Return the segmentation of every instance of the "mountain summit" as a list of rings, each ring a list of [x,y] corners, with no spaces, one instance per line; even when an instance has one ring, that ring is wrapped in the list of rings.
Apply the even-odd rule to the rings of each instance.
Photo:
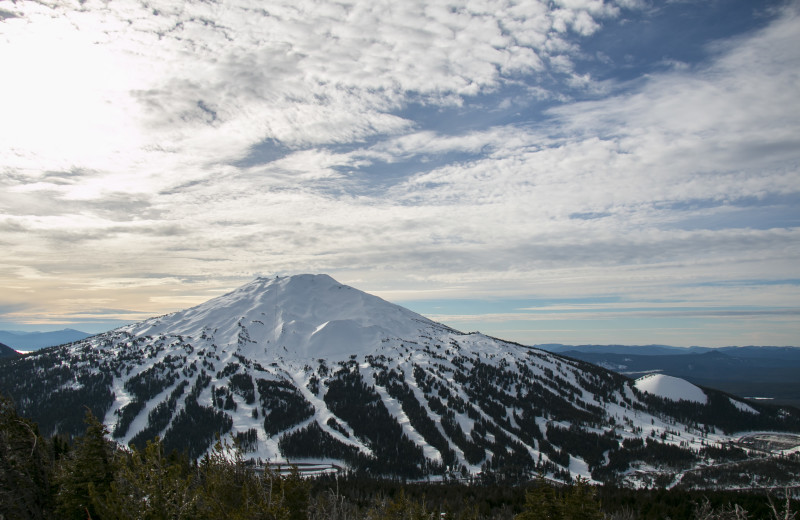
[[[319,358],[334,360],[343,359],[353,354],[362,355],[369,353],[384,340],[415,337],[421,333],[447,328],[409,310],[348,286],[341,284],[327,275],[302,274],[288,277],[259,278],[229,293],[192,308],[123,328],[134,335],[159,335],[212,336],[217,345],[225,349],[234,348],[239,354],[255,357],[276,355],[300,360]]]
[[[666,397],[625,377],[587,363],[475,333],[464,334],[374,296],[339,283],[324,274],[257,279],[229,293],[192,308],[148,320],[75,342],[0,362],[0,392],[14,398],[21,413],[37,421],[44,433],[80,434],[83,430],[82,419],[86,406],[105,423],[118,443],[140,446],[159,436],[167,450],[185,451],[192,458],[203,456],[218,435],[233,435],[248,458],[278,462],[311,463],[369,473],[417,478],[497,473],[507,478],[524,478],[540,471],[565,480],[576,474],[599,480],[620,480],[640,486],[670,468],[659,481],[679,480],[681,471],[728,452],[710,446],[732,440],[725,431],[800,429],[798,412],[745,403],[711,389],[695,387],[692,400],[672,391]]]

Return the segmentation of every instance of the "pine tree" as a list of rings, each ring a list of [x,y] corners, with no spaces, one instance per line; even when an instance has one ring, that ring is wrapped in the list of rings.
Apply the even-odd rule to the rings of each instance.
[[[84,436],[77,438],[73,450],[62,459],[56,473],[56,482],[58,489],[56,496],[59,518],[85,520],[88,516],[95,519],[100,517],[92,502],[92,494],[99,496],[107,494],[114,479],[114,458],[116,451],[115,444],[105,438],[110,431],[87,409],[85,417],[86,430]]]
[[[596,497],[595,489],[591,487],[586,479],[578,477],[575,483],[564,492],[558,494],[554,487],[545,481],[544,476],[540,474],[535,487],[526,493],[526,501],[524,511],[515,517],[515,520],[600,520],[604,517]]]
[[[148,441],[146,447],[142,449],[132,448],[130,454],[117,457],[115,477],[107,494],[101,494],[93,490],[92,497],[95,508],[104,518],[123,520],[176,520],[197,518],[200,499],[197,486],[191,473],[177,461],[171,461],[163,454],[163,445],[157,437],[154,441]]]
[[[202,482],[202,495],[201,516],[212,519],[221,518],[240,520],[255,518],[274,520],[288,520],[291,514],[284,502],[286,489],[282,487],[283,480],[279,475],[275,475],[267,468],[262,478],[246,467],[240,451],[226,441],[222,442],[218,439],[212,451],[203,458],[200,464],[200,475]]]
[[[586,479],[578,477],[566,494],[563,501],[563,518],[566,520],[602,520],[603,516],[595,495],[595,489],[591,487]]]
[[[280,483],[284,503],[289,512],[289,520],[306,520],[308,516],[308,512],[310,500],[310,483],[301,477],[297,467],[293,466],[289,475],[281,478]]]
[[[563,517],[563,506],[553,486],[546,482],[544,477],[541,473],[537,479],[535,487],[526,493],[525,510],[516,516],[514,520],[561,520]]]
[[[44,440],[39,434],[38,427],[35,423],[18,415],[12,401],[0,395],[0,518],[38,519],[51,517],[53,505],[50,494],[50,486],[52,475],[52,467],[51,458]]]
[[[366,520],[428,520],[431,516],[423,504],[409,499],[402,490],[398,496],[391,500],[381,500],[366,513]]]

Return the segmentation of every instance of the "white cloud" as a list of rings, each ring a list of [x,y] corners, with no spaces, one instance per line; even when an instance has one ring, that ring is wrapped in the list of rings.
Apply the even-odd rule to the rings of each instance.
[[[796,44],[797,17],[793,13],[764,32],[722,50],[713,64],[700,70],[671,72],[653,76],[639,89],[600,100],[564,105],[551,111],[553,118],[540,127],[504,127],[457,137],[415,133],[390,141],[382,148],[400,156],[416,149],[420,154],[440,150],[477,151],[481,144],[492,152],[471,162],[452,164],[415,176],[406,183],[404,196],[417,203],[450,204],[462,201],[511,204],[534,200],[539,216],[562,218],[575,211],[611,211],[655,218],[650,225],[659,226],[658,213],[652,209],[655,204],[697,200],[728,200],[771,193],[793,193],[797,192],[800,107],[795,98],[800,55]],[[553,134],[564,136],[554,140]]]
[[[104,3],[88,1],[80,6],[18,2],[11,7],[18,16],[0,22],[0,52],[9,57],[0,87],[0,245],[0,280],[20,280],[32,291],[43,291],[45,281],[67,277],[71,296],[86,290],[131,292],[130,287],[110,280],[134,280],[149,272],[184,305],[180,275],[192,274],[194,284],[213,291],[258,272],[330,271],[387,290],[415,287],[438,294],[599,294],[658,291],[694,299],[669,285],[675,280],[791,278],[800,237],[791,229],[682,229],[680,220],[720,212],[737,199],[797,193],[800,105],[795,101],[800,63],[797,10],[788,9],[764,30],[716,45],[708,63],[675,68],[627,84],[599,83],[576,68],[582,40],[638,2],[606,3],[594,0],[477,2],[158,2],[149,6],[126,0]],[[499,111],[519,110],[512,125],[505,120],[439,132],[415,120],[415,110],[453,115],[465,123],[477,105],[494,102]],[[168,300],[148,300],[141,290],[124,309],[170,310]],[[523,117],[535,98],[562,101],[541,119]],[[565,102],[576,88],[592,96],[592,101]],[[258,151],[273,144],[276,154],[259,159]],[[514,90],[514,102],[493,98]],[[674,210],[695,203],[709,207]]]
[[[341,143],[404,130],[409,124],[385,112],[400,106],[410,91],[436,104],[445,92],[463,96],[497,88],[503,81],[503,74],[543,70],[542,56],[549,56],[566,73],[572,67],[560,56],[569,50],[551,30],[565,16],[580,34],[593,27],[590,15],[607,16],[613,13],[590,2],[549,12],[542,2],[458,5],[421,2],[355,2],[348,4],[227,2],[223,4],[160,2],[151,6],[129,1],[109,3],[84,2],[79,8],[58,2],[49,7],[25,2],[14,5],[19,17],[2,22],[4,55],[17,59],[4,63],[3,101],[5,165],[21,168],[67,168],[71,166],[112,169],[112,164],[152,162],[154,168],[162,158],[146,154],[152,148],[207,162],[240,155],[254,143],[271,137],[291,144]]]

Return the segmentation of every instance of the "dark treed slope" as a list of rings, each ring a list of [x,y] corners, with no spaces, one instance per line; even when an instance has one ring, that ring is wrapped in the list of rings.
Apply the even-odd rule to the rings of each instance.
[[[5,358],[9,358],[18,357],[20,354],[14,349],[0,342],[0,359]]]
[[[671,489],[630,490],[613,486],[590,487],[582,478],[569,485],[554,485],[539,477],[532,483],[517,487],[489,472],[468,484],[452,481],[436,483],[367,478],[362,475],[326,475],[312,480],[299,478],[299,473],[282,474],[270,467],[254,472],[241,454],[226,442],[220,442],[195,465],[186,457],[167,452],[161,441],[148,442],[145,446],[126,449],[108,440],[105,427],[87,413],[85,433],[68,444],[60,437],[42,438],[35,423],[17,414],[13,404],[0,395],[0,518],[42,520],[51,518],[108,520],[126,518],[190,518],[194,520],[226,518],[261,518],[295,520],[357,520],[402,518],[415,519],[446,518],[452,520],[495,520],[572,519],[704,520],[730,518],[792,518],[800,504],[778,491],[747,493],[727,491]]]

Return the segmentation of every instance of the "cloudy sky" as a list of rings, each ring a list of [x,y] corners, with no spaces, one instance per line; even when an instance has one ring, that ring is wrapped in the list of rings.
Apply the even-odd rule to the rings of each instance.
[[[47,330],[68,326],[92,332],[188,307],[263,275],[321,272],[465,331],[477,330],[524,343],[660,343],[676,345],[800,344],[800,3],[740,0],[402,0],[194,0],[32,1],[0,2],[0,329]]]

